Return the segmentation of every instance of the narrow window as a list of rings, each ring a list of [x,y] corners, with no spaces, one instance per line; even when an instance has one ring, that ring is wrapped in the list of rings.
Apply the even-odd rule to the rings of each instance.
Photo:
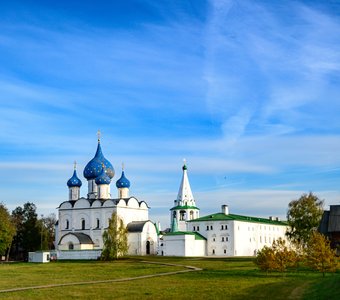
[[[221,230],[224,230],[224,226],[222,224],[221,226]]]
[[[81,219],[81,229],[84,230],[85,230],[85,219]]]
[[[210,229],[213,230],[213,226],[210,226]]]
[[[97,227],[95,228],[99,228],[100,226],[100,221],[98,217],[96,220],[97,225],[96,223],[96,225]]]
[[[213,254],[215,254],[215,250],[213,248],[212,253]]]
[[[222,242],[224,242],[224,237],[222,237]]]
[[[206,230],[209,230],[209,226],[208,225]]]
[[[193,227],[193,231],[197,230],[196,229],[194,225]]]
[[[199,226],[197,226],[197,231],[199,231]]]
[[[226,224],[225,226],[225,230],[229,229],[228,228]]]
[[[224,249],[224,254],[226,254],[226,249]]]
[[[66,222],[66,226],[65,229],[69,229],[69,220],[67,218]]]
[[[226,237],[226,241],[228,241],[228,237]]]

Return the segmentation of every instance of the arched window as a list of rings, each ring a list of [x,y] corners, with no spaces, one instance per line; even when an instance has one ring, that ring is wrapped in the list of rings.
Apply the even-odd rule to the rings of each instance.
[[[75,249],[74,248],[74,246],[72,242],[71,241],[68,245],[68,249],[71,250]]]
[[[194,219],[194,211],[190,211],[190,220]]]
[[[183,210],[181,210],[180,213],[180,219],[181,221],[186,220],[186,212]]]
[[[173,214],[173,218],[176,218],[176,211],[174,211]]]
[[[82,218],[81,221],[81,229],[84,230],[85,230],[85,219]]]
[[[98,217],[96,220],[96,228],[99,228],[100,226],[100,221]]]
[[[67,218],[66,222],[65,229],[69,229],[69,220]]]

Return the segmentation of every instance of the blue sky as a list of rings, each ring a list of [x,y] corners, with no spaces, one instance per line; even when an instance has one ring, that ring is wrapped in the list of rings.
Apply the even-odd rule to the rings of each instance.
[[[288,203],[305,192],[313,191],[328,204],[340,204],[340,4],[336,1],[199,1],[165,1],[120,1],[1,1],[0,6],[0,159],[1,200],[10,210],[28,201],[34,202],[41,214],[56,213],[56,208],[68,195],[66,182],[72,173],[74,159],[78,162],[78,172],[83,183],[81,195],[86,196],[86,181],[82,176],[82,170],[95,153],[98,128],[102,133],[102,150],[117,172],[110,192],[115,195],[115,182],[121,173],[121,162],[125,163],[126,176],[131,180],[131,194],[151,205],[150,218],[167,225],[169,212],[180,186],[182,158],[187,158],[189,177],[194,195],[202,215],[219,211],[222,204],[229,204],[230,212],[267,217],[271,215],[285,217]]]

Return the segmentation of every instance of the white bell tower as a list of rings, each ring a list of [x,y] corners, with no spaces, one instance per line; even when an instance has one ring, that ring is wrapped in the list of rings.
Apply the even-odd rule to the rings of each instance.
[[[171,221],[171,232],[180,231],[187,231],[187,221],[195,219],[199,217],[199,208],[197,208],[191,189],[187,173],[186,161],[184,159],[184,163],[182,168],[183,172],[180,187],[178,193],[177,198],[174,202],[174,207],[170,209],[171,215],[170,217]]]

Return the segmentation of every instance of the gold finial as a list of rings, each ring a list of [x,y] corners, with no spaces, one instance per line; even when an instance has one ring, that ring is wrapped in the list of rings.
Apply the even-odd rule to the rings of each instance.
[[[100,130],[97,131],[98,143],[100,143],[101,134]]]
[[[76,170],[77,163],[78,162],[74,161],[74,170]]]
[[[122,162],[122,171],[124,171],[124,166],[125,168],[124,162]]]

